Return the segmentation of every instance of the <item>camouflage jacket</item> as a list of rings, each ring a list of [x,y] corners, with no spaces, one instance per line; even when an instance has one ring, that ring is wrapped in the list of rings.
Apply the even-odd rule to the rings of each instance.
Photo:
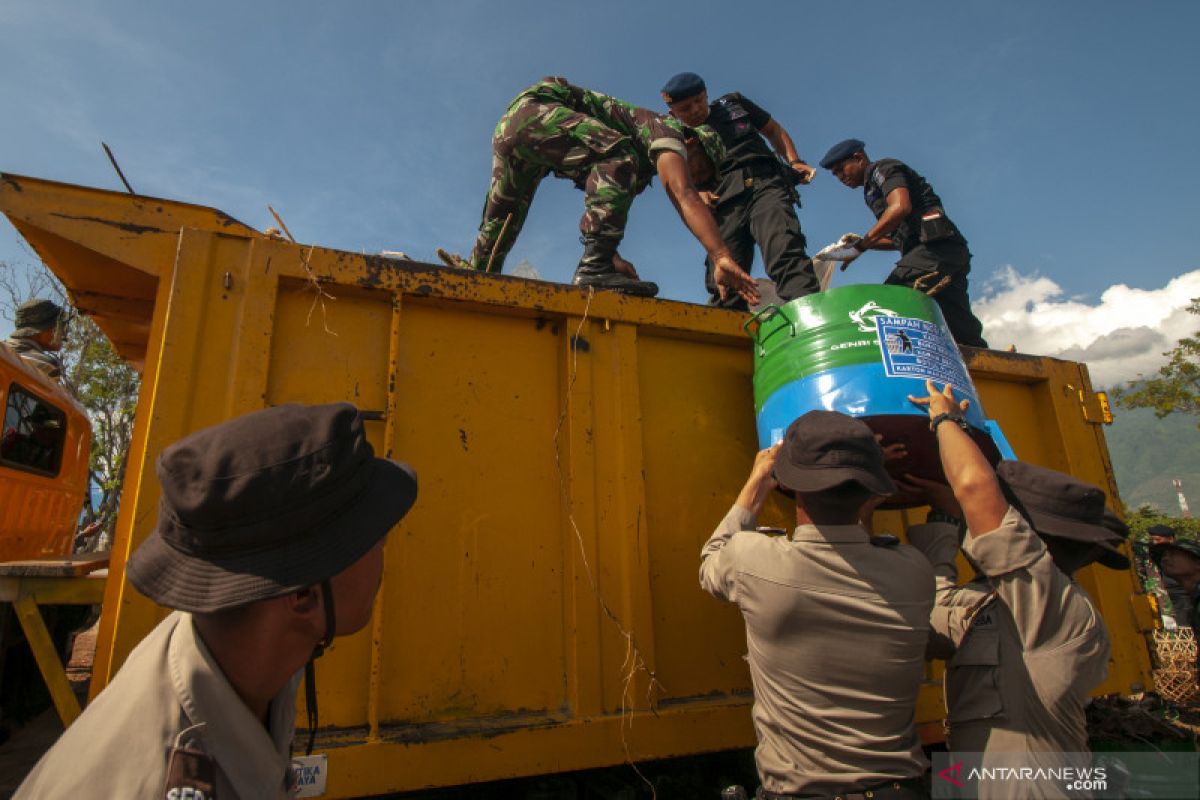
[[[57,380],[62,380],[63,365],[60,358],[54,353],[46,350],[32,340],[27,338],[14,336],[3,342],[9,349],[50,378]]]
[[[636,192],[640,192],[649,184],[655,172],[654,153],[669,150],[685,156],[683,127],[678,121],[598,92],[572,85],[563,77],[549,76],[516,95],[496,129],[497,136],[502,135],[507,120],[522,102],[528,100],[563,107],[562,117],[564,121],[573,112],[583,114],[596,120],[594,124],[582,123],[574,125],[574,136],[596,153],[608,153],[628,142],[638,161]],[[591,165],[573,168],[568,163],[553,168],[556,175],[570,179],[582,188]],[[553,117],[548,124],[555,125]]]

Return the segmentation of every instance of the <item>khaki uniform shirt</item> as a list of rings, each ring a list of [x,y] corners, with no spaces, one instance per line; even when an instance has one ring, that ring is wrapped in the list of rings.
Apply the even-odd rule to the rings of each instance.
[[[1084,709],[1090,692],[1106,678],[1110,647],[1107,629],[1087,593],[1055,566],[1042,540],[1015,509],[1009,508],[998,530],[966,539],[962,548],[987,578],[956,587],[957,529],[949,524],[917,525],[909,530],[909,540],[926,554],[936,569],[937,601],[931,620],[934,633],[931,654],[949,658],[945,681],[950,747],[955,752],[1027,753],[1030,766],[1065,766],[1058,754],[1089,752]],[[986,797],[1005,797],[1003,784],[988,784]],[[1038,784],[1052,797],[1065,797],[1049,780]],[[1019,792],[1023,797],[1035,797],[1026,784]]]
[[[888,780],[919,777],[928,767],[914,725],[916,696],[924,675],[924,661],[934,589],[932,570],[921,554],[909,546],[879,547],[871,545],[866,531],[861,526],[799,526],[791,538],[754,532],[755,519],[747,510],[735,505],[702,549],[701,586],[715,597],[737,604],[745,618],[749,665],[755,696],[753,718],[759,742],[755,757],[763,788],[774,792],[830,794]]]
[[[168,752],[177,742],[208,753],[216,763],[216,797],[220,800],[256,800],[289,796],[284,783],[290,780],[289,751],[294,731],[295,695],[302,672],[271,702],[269,732],[235,693],[197,633],[189,613],[175,612],[165,619],[136,647],[111,683],[40,760],[14,797],[41,800],[60,798],[162,798]]]

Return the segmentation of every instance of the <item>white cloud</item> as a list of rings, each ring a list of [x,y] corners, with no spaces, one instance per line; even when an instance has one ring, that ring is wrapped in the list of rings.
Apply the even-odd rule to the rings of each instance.
[[[983,324],[990,345],[1000,350],[1014,344],[1018,351],[1087,362],[1094,386],[1103,387],[1154,372],[1165,360],[1162,354],[1180,339],[1200,329],[1200,319],[1185,310],[1191,299],[1200,296],[1200,270],[1180,274],[1158,289],[1135,289],[1120,283],[1106,289],[1095,303],[1067,296],[1056,282],[1044,276],[1023,274],[1014,267],[1006,265],[985,284],[982,296],[972,306]]]

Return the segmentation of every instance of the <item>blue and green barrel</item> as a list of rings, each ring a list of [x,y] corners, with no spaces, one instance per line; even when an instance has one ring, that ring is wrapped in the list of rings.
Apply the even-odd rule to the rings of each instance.
[[[928,414],[908,400],[909,395],[924,396],[926,379],[952,384],[957,397],[971,400],[965,414],[973,438],[992,462],[1012,454],[995,424],[986,419],[970,376],[936,303],[923,293],[900,286],[851,285],[812,295],[760,311],[746,324],[755,342],[754,397],[759,444],[764,448],[778,441],[793,420],[812,409],[834,410],[863,419],[887,443],[905,443],[909,456],[888,466],[895,476],[908,473],[933,479],[943,479],[935,441],[928,429]]]

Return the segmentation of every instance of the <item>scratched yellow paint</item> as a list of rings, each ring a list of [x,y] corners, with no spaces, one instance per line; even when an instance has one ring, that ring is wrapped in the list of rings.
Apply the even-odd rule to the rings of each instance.
[[[749,349],[738,315],[692,305],[582,292],[574,288],[309,247],[268,239],[210,209],[7,176],[0,183],[0,206],[70,287],[86,285],[101,323],[128,334],[127,352],[143,355],[145,378],[102,622],[93,691],[101,689],[132,648],[164,613],[128,587],[123,560],[153,529],[158,497],[153,460],[165,445],[194,429],[273,403],[350,400],[369,412],[368,433],[378,451],[413,462],[420,475],[420,501],[388,539],[384,584],[371,627],[337,643],[318,665],[322,732],[317,745],[329,754],[329,797],[349,797],[613,764],[738,747],[753,745],[742,623],[735,609],[703,595],[696,581],[699,548],[730,504],[755,455]],[[1101,428],[1083,420],[1078,391],[1088,389],[1086,372],[1074,363],[981,352],[970,363],[984,403],[1021,456],[1114,488]],[[1084,576],[1114,634],[1114,659],[1104,691],[1133,691],[1148,684],[1149,662],[1131,575],[1099,571]],[[940,738],[941,702],[933,664],[917,715],[926,739]],[[121,279],[107,295],[96,270],[115,264]],[[777,503],[764,514],[763,524],[787,525],[787,510]],[[881,514],[877,525],[901,529],[905,515]],[[139,304],[121,305],[125,286],[135,286]]]

